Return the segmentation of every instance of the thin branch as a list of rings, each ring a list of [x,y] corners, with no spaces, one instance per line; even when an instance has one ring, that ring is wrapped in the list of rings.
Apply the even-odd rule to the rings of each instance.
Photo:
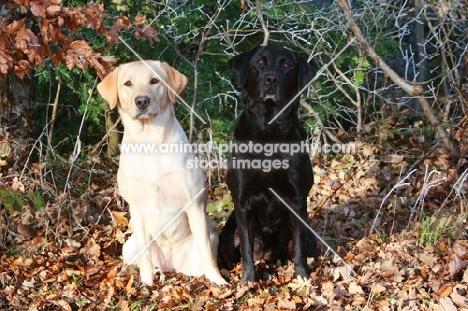
[[[95,144],[90,153],[93,154],[95,154],[103,143],[105,142],[110,135],[116,128],[118,125],[120,121],[120,115],[118,118],[111,128],[108,129],[106,133],[102,138],[97,144]]]
[[[301,99],[300,104],[300,105],[306,109],[307,109],[308,113],[308,114],[312,115],[318,124],[322,132],[324,132],[327,137],[336,143],[341,143],[341,142],[337,136],[335,135],[325,127],[321,119],[320,120],[320,116],[311,105],[302,100]]]
[[[52,107],[52,112],[49,130],[48,133],[48,147],[46,151],[47,154],[49,154],[49,150],[53,152],[52,141],[53,134],[54,130],[55,121],[57,113],[58,104],[59,100],[59,96],[61,88],[61,80],[60,78],[58,79],[56,96],[54,102],[52,103],[53,109]]]
[[[263,29],[264,35],[264,40],[262,44],[263,46],[267,46],[268,44],[268,43],[270,32],[268,29],[267,25],[266,25],[264,20],[262,11],[261,6],[260,0],[256,0],[256,7],[257,15],[261,23]]]

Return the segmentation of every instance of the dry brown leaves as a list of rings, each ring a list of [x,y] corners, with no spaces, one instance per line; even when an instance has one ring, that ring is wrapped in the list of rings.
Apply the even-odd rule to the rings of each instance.
[[[118,42],[119,31],[125,31],[133,29],[135,37],[139,39],[146,39],[151,45],[154,40],[158,40],[156,31],[147,24],[145,16],[136,16],[134,24],[125,16],[113,18],[105,14],[103,4],[90,3],[85,7],[71,7],[65,8],[61,6],[61,0],[15,0],[15,3],[11,2],[6,3],[8,9],[12,12],[10,16],[2,16],[0,22],[0,77],[4,79],[9,71],[21,78],[30,75],[31,69],[35,66],[43,67],[46,59],[52,59],[55,67],[64,64],[71,70],[76,67],[81,69],[86,68],[93,68],[98,76],[102,78],[111,71],[111,67],[115,62],[114,58],[101,55],[105,51],[95,51],[88,42],[80,40],[72,40],[67,32],[77,33],[81,27],[95,29],[98,34],[105,36],[110,43]],[[13,19],[14,12],[21,11],[21,7],[27,8],[31,13],[31,18],[26,14],[19,14],[27,17]],[[38,24],[39,30],[36,34],[29,25],[37,22],[38,17],[40,21]],[[113,19],[113,26],[108,28],[104,26],[104,21]]]
[[[374,147],[362,144],[359,154],[328,158],[318,158],[314,166],[315,184],[311,193],[310,212],[312,226],[339,255],[341,259],[331,254],[326,246],[321,244],[318,257],[309,260],[312,271],[310,280],[294,279],[294,266],[290,262],[272,266],[261,262],[256,264],[260,279],[252,283],[242,283],[240,264],[231,271],[221,270],[230,284],[218,287],[204,278],[196,278],[174,273],[156,274],[153,287],[140,286],[138,271],[132,267],[122,272],[121,245],[129,235],[126,209],[115,190],[115,175],[110,175],[108,166],[94,167],[95,172],[89,185],[87,177],[75,177],[75,184],[87,184],[86,195],[78,196],[67,193],[59,195],[38,212],[26,205],[21,212],[0,211],[2,244],[0,259],[0,309],[5,310],[110,310],[174,310],[439,310],[468,310],[468,242],[465,234],[455,238],[440,237],[436,243],[421,245],[419,241],[419,223],[410,220],[411,206],[406,207],[397,200],[389,200],[382,210],[377,231],[369,232],[387,190],[380,190],[381,166],[389,167],[387,174],[399,174],[398,164],[393,161],[379,161],[375,154],[383,153]],[[1,181],[3,187],[15,188],[19,192],[32,191],[39,184],[33,180],[39,177],[40,164],[33,164],[29,176],[33,181],[19,180],[17,172],[10,170]],[[426,196],[424,209],[440,208],[440,196],[448,196],[443,187]],[[423,175],[415,175],[409,186],[401,193],[399,198],[417,196]],[[354,273],[343,264],[342,260],[352,267]]]

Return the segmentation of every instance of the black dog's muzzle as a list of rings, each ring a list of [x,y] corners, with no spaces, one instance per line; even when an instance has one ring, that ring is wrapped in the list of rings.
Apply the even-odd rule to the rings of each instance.
[[[273,70],[265,70],[262,75],[262,78],[260,92],[260,97],[265,101],[269,99],[276,103],[278,103],[283,99],[282,96],[283,80],[278,72]]]

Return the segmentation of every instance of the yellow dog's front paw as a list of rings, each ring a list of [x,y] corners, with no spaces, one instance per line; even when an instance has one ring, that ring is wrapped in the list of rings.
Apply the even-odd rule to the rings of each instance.
[[[215,270],[217,271],[210,271],[205,274],[206,278],[215,283],[219,285],[223,285],[227,284],[226,280],[220,275],[219,271]]]

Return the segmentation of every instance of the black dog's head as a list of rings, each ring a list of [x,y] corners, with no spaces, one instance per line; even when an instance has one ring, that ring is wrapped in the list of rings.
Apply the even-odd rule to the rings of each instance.
[[[276,104],[282,103],[294,97],[315,75],[315,70],[309,65],[305,59],[295,52],[282,47],[266,46],[258,46],[248,51],[236,56],[229,61],[229,67],[233,74],[236,87],[245,93],[249,98],[266,102],[270,100]]]

